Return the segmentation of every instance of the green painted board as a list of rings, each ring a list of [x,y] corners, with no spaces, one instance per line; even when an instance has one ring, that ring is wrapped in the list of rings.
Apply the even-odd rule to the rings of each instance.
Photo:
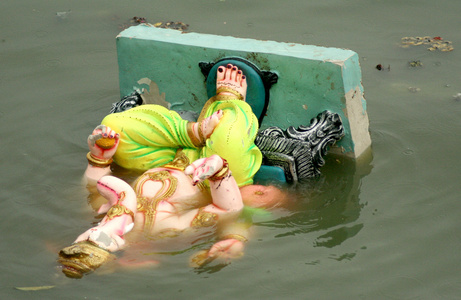
[[[357,53],[348,50],[290,43],[285,43],[194,33],[185,33],[175,30],[157,28],[148,24],[129,27],[117,36],[117,46],[121,97],[130,94],[133,90],[145,87],[137,82],[143,78],[148,78],[158,85],[160,93],[165,93],[165,100],[170,103],[175,110],[189,110],[200,111],[203,104],[207,101],[205,79],[198,66],[199,62],[213,62],[223,58],[236,56],[249,60],[263,70],[276,72],[279,77],[278,82],[270,90],[270,100],[266,115],[260,127],[278,126],[284,129],[290,126],[308,125],[310,120],[325,109],[340,114],[344,124],[346,135],[338,144],[334,151],[356,158],[372,145],[368,129],[368,119],[361,81],[361,72]]]

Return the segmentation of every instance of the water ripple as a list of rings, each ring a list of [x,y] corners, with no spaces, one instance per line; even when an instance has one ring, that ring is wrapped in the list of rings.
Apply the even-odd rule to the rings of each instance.
[[[391,299],[397,299],[401,300],[408,299],[420,299],[424,293],[425,287],[424,283],[417,279],[412,277],[399,276],[395,276],[384,280],[379,284],[382,288],[382,295]]]
[[[26,184],[19,186],[19,190],[21,190],[21,196],[17,197],[14,201],[21,204],[29,206],[43,205],[53,199],[56,192],[56,188],[52,185],[36,183],[32,183],[30,184]]]
[[[431,206],[431,203],[438,198],[438,193],[434,188],[430,188],[420,183],[411,181],[409,182],[405,182],[383,185],[377,188],[374,195],[379,195],[379,199],[376,201],[385,201],[387,204],[385,215],[384,217],[392,219],[400,219],[403,217],[406,221],[411,220],[419,220],[423,218],[431,217],[433,213]]]
[[[445,282],[439,286],[437,287],[438,295],[441,296],[441,299],[460,299],[461,291],[461,281],[453,281],[449,282]]]
[[[49,69],[54,69],[58,68],[62,64],[61,60],[57,59],[50,59],[45,62],[45,67]]]

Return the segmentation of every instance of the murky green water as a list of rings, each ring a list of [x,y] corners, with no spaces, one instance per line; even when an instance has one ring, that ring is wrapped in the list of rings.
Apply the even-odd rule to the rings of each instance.
[[[460,246],[459,148],[461,136],[461,101],[452,99],[454,94],[461,93],[461,39],[459,34],[461,2],[457,0],[419,1],[380,0],[244,1],[220,0],[190,1],[6,1],[0,2],[0,138],[0,223],[3,234],[0,246],[0,299],[181,299],[432,299],[461,299]],[[254,237],[248,245],[245,257],[221,269],[207,269],[197,273],[185,265],[190,253],[162,257],[159,268],[118,272],[101,276],[94,274],[77,281],[64,278],[56,266],[56,252],[70,242],[94,220],[80,181],[86,162],[86,138],[90,131],[108,111],[111,103],[119,99],[115,36],[132,16],[143,16],[149,21],[180,21],[190,24],[190,31],[353,49],[360,55],[373,144],[373,160],[356,166],[329,157],[322,178],[293,190],[300,195],[297,203],[291,210],[255,217]],[[441,36],[453,42],[454,52],[430,52],[421,47],[405,49],[398,46],[402,36]],[[55,288],[39,291],[19,291],[14,287],[50,286]],[[419,68],[408,68],[409,60],[420,60],[424,65]],[[375,70],[377,64],[390,65],[390,71]]]

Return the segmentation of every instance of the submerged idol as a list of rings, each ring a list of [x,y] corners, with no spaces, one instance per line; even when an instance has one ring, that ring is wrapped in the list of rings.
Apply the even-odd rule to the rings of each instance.
[[[168,241],[178,238],[191,244],[215,236],[217,241],[208,249],[200,251],[190,260],[196,267],[220,257],[231,258],[240,256],[248,237],[247,230],[235,222],[245,205],[256,207],[275,207],[287,199],[277,187],[253,185],[253,177],[260,167],[262,159],[261,151],[254,144],[258,129],[258,120],[246,102],[247,80],[242,71],[232,64],[218,67],[216,78],[216,95],[207,101],[197,122],[186,121],[175,112],[158,105],[144,105],[119,113],[108,115],[88,138],[89,152],[87,156],[88,164],[85,174],[88,185],[97,187],[98,193],[108,200],[97,211],[106,215],[99,224],[79,235],[72,245],[61,250],[58,261],[62,264],[64,275],[78,279],[116,257],[114,253],[127,247],[129,242],[144,239]],[[111,175],[111,165],[113,161],[123,168],[146,171],[131,184]]]

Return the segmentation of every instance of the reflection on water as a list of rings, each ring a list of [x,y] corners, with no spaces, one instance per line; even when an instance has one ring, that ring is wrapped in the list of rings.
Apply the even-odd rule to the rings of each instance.
[[[274,237],[279,238],[315,232],[317,236],[314,242],[314,246],[332,248],[355,236],[365,226],[357,220],[364,205],[360,200],[360,194],[361,178],[369,174],[372,168],[369,161],[358,164],[349,159],[328,155],[321,176],[307,180],[291,188],[292,200],[291,206],[284,216],[272,220],[254,222],[256,226],[275,227],[280,229]]]
[[[460,0],[385,1],[346,0],[290,1],[259,0],[240,2],[226,0],[186,1],[39,1],[0,1],[0,86],[2,102],[0,109],[0,146],[2,157],[0,167],[0,223],[2,229],[0,299],[119,299],[134,298],[180,299],[184,298],[295,299],[459,299],[461,277],[457,263],[460,259],[461,236],[459,232],[459,153],[461,104],[452,97],[461,92],[460,74],[461,66],[459,26]],[[321,178],[288,189],[295,200],[292,206],[265,214],[253,214],[253,237],[247,245],[246,255],[223,268],[197,273],[186,267],[189,252],[163,257],[161,264],[155,268],[120,271],[104,275],[92,274],[79,281],[65,279],[56,266],[56,252],[95,221],[80,180],[86,164],[86,136],[119,98],[117,61],[114,37],[131,18],[142,15],[149,21],[179,21],[189,24],[192,31],[252,38],[347,48],[359,52],[373,144],[373,160],[360,167],[329,156]],[[400,48],[402,36],[442,36],[453,43],[453,52],[428,51],[418,47]],[[49,286],[53,289],[25,292],[14,287]],[[377,64],[391,65],[390,71],[377,71]],[[409,68],[408,61],[420,61],[423,67]],[[64,19],[56,13],[69,12]]]

